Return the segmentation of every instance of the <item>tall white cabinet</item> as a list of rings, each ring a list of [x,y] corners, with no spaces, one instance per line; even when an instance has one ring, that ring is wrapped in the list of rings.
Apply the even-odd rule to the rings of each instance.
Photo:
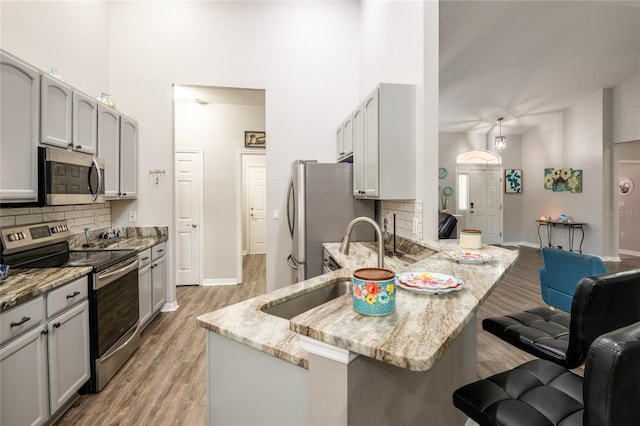
[[[120,119],[120,147],[119,170],[119,185],[118,198],[137,198],[137,175],[138,153],[138,122],[126,116],[121,114]]]
[[[416,192],[416,90],[414,85],[394,84],[381,83],[364,101],[354,114],[354,185],[353,192],[355,197],[387,200],[414,199]]]
[[[143,250],[138,254],[139,262],[139,271],[138,275],[139,291],[139,313],[141,328],[146,327],[151,320],[159,313],[166,300],[166,243],[162,242],[150,248]]]
[[[0,195],[0,202],[17,203],[38,201],[38,177],[37,148],[39,141],[40,111],[40,75],[37,69],[0,50]]]

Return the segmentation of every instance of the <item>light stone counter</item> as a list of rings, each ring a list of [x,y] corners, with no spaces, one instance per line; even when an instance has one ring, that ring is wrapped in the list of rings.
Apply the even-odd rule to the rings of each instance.
[[[82,277],[88,274],[92,271],[92,267],[68,267],[64,268],[46,268],[16,269],[10,270],[9,276],[3,279],[0,286],[0,312],[2,312],[74,280]]]
[[[215,333],[297,365],[308,368],[308,357],[300,342],[299,334],[390,364],[414,371],[427,371],[475,314],[478,308],[518,256],[518,251],[483,245],[482,251],[494,257],[489,263],[480,265],[458,264],[445,258],[439,253],[422,259],[412,265],[395,258],[385,257],[385,265],[396,272],[409,271],[428,271],[456,275],[464,280],[465,288],[460,291],[439,295],[417,294],[398,288],[395,314],[381,317],[369,317],[358,314],[352,310],[350,295],[345,295],[295,317],[289,321],[264,313],[261,309],[295,297],[352,275],[352,271],[360,267],[377,265],[376,254],[367,243],[352,243],[349,257],[338,252],[339,243],[331,243],[324,246],[343,268],[198,317],[198,325]],[[435,252],[459,249],[458,240],[443,240],[435,242],[420,242]]]

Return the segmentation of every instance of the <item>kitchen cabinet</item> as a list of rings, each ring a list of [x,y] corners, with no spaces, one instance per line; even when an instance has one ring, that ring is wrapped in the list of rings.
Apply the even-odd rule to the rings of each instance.
[[[0,153],[0,203],[16,203],[35,202],[38,198],[38,174],[37,147],[39,143],[40,111],[40,75],[39,70],[0,50],[0,124]]]
[[[120,115],[120,147],[119,170],[119,190],[118,194],[119,198],[137,198],[137,179],[138,149],[138,123],[134,120],[124,115]]]
[[[353,119],[350,115],[338,128],[336,132],[337,158],[338,162],[344,161],[350,158],[353,154]]]
[[[364,188],[364,162],[362,156],[364,153],[364,108],[361,104],[353,113],[353,175],[354,195],[355,193],[355,188]]]
[[[102,104],[98,104],[98,157],[105,159],[104,179],[105,185],[105,199],[117,199],[119,191],[119,173],[120,151],[120,133],[119,122],[120,114],[114,110]]]
[[[138,254],[139,266],[138,274],[139,296],[139,318],[141,330],[152,320],[153,308],[152,292],[153,288],[152,284],[151,263],[151,248],[142,251]]]
[[[362,118],[364,131],[363,140],[354,143],[354,196],[360,198],[368,198],[385,200],[402,199],[414,199],[416,188],[416,104],[415,86],[411,85],[382,83],[366,98],[362,105]]]
[[[73,143],[72,138],[72,88],[59,80],[52,77],[45,73],[41,73],[41,120],[40,129],[41,137],[40,142],[43,144],[65,148],[71,147]]]
[[[98,136],[97,121],[98,116],[97,112],[98,102],[94,99],[78,91],[73,90],[72,102],[73,106],[72,111],[72,125],[73,129],[72,136],[72,149],[81,152],[94,155],[97,153],[97,134]]]
[[[155,315],[160,311],[166,300],[166,293],[165,289],[166,283],[166,258],[165,254],[166,246],[165,241],[152,247],[152,263],[151,267],[152,273],[152,286],[153,314]]]
[[[69,401],[90,378],[89,348],[88,281],[86,276],[6,311],[1,314],[2,333],[0,351],[1,393],[0,424],[23,424],[36,425],[44,423]]]

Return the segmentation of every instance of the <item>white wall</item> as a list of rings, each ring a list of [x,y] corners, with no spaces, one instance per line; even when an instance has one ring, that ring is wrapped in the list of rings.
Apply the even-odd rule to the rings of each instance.
[[[633,141],[640,140],[640,74],[638,74],[618,84],[613,89],[613,109],[614,143]]]
[[[111,2],[111,92],[129,112],[140,120],[141,173],[157,168],[172,170],[173,155],[171,97],[171,83],[266,89],[267,167],[269,171],[267,181],[267,290],[290,284],[290,274],[285,261],[290,249],[290,239],[283,220],[270,220],[273,209],[284,213],[290,163],[297,158],[335,161],[334,128],[355,103],[358,79],[358,4],[350,2]],[[172,189],[168,187],[158,190],[141,178],[140,196],[137,201],[138,219],[141,224],[174,225],[171,209],[157,209],[172,204]]]
[[[213,280],[217,282],[238,283],[237,264],[239,247],[236,233],[239,215],[237,211],[238,199],[237,189],[238,185],[238,150],[244,150],[244,130],[265,130],[265,106],[221,103],[200,104],[193,102],[175,101],[175,147],[202,149],[204,154],[203,201],[202,235],[203,239],[203,280]],[[202,88],[203,96],[209,91],[216,90]]]
[[[608,158],[611,141],[610,129],[606,122],[608,104],[606,90],[599,90],[575,105],[554,116],[533,130],[523,135],[522,151],[524,184],[526,195],[523,199],[522,220],[523,240],[534,244],[538,242],[535,220],[543,215],[555,218],[563,212],[574,220],[587,223],[583,252],[608,257],[617,255],[611,249],[611,239],[612,219],[604,214],[611,208],[608,183],[611,171]],[[583,170],[583,193],[555,192],[543,188],[544,168],[570,168]],[[554,235],[554,244],[569,247],[565,231],[559,230]],[[579,230],[576,234],[576,243],[580,236]],[[547,239],[543,233],[543,243]]]

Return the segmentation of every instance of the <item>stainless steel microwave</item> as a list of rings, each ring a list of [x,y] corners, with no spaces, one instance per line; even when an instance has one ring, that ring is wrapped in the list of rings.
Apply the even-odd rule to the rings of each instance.
[[[104,160],[90,155],[54,148],[48,148],[38,147],[39,166],[39,203],[52,206],[59,205],[82,204],[103,203],[105,199],[104,182]]]

